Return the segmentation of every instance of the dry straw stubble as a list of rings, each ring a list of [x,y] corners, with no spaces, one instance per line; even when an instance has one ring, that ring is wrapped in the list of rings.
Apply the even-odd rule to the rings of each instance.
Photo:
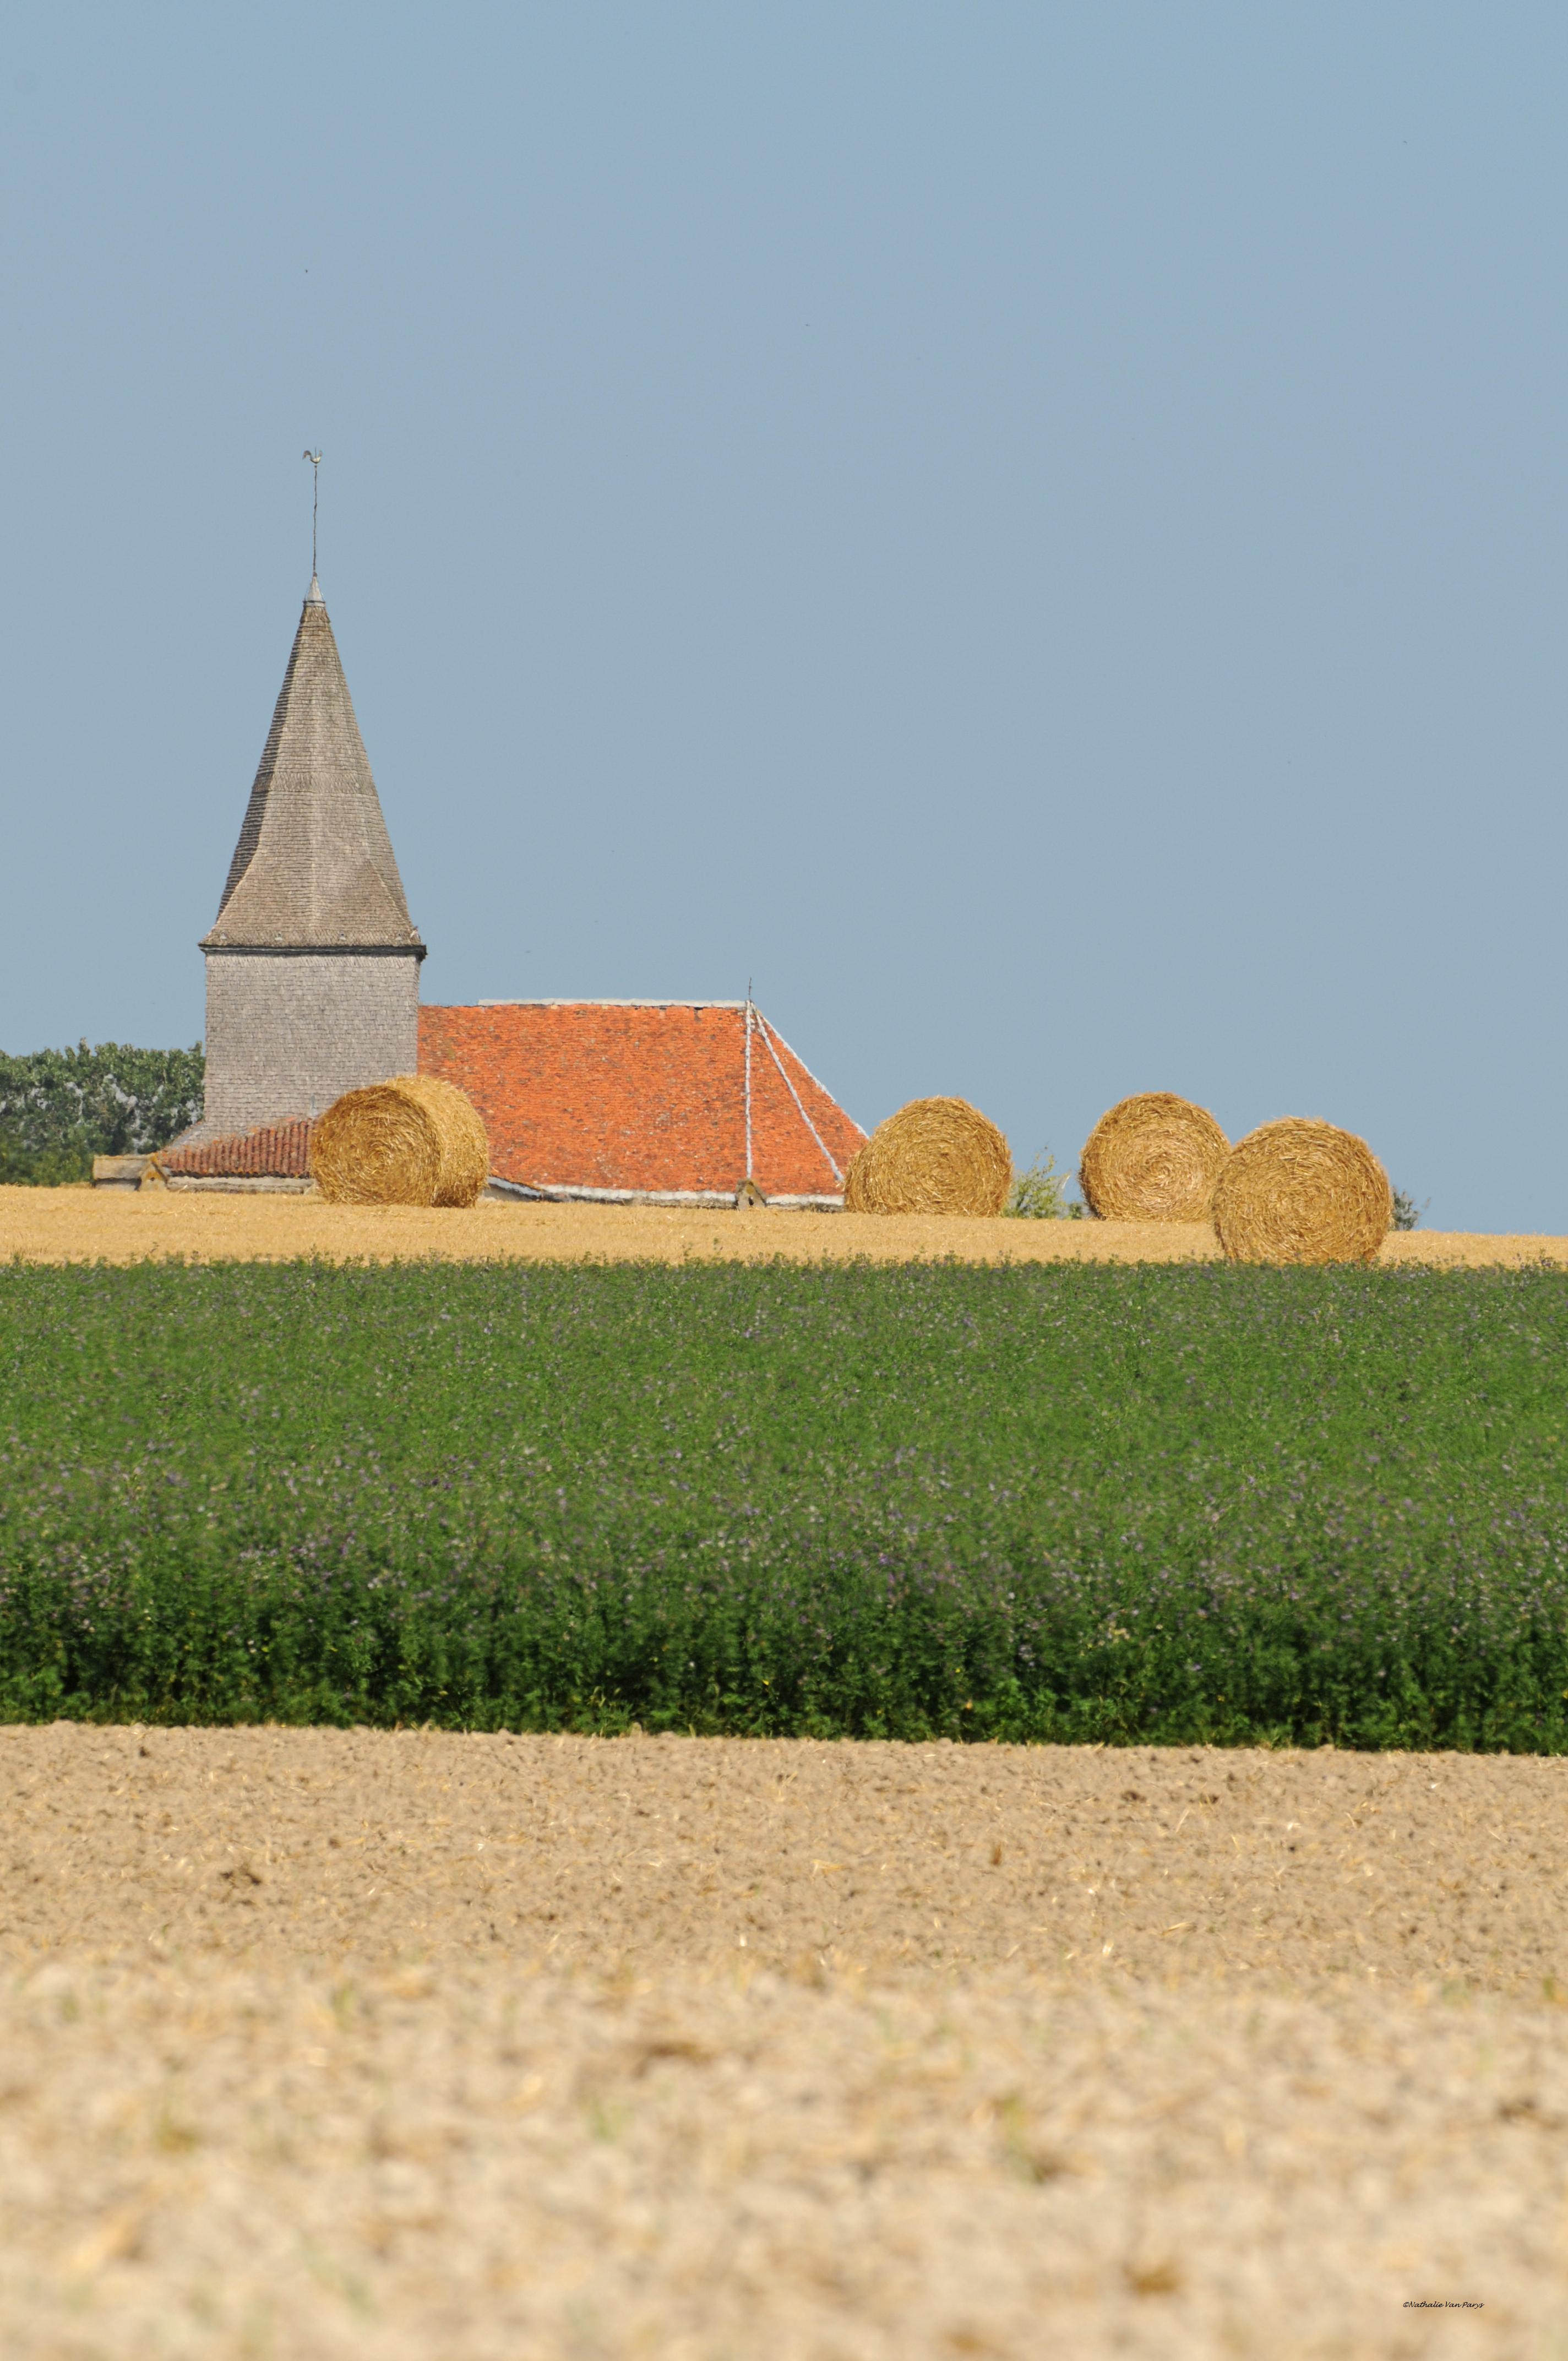
[[[1099,1120],[1082,1151],[1079,1184],[1092,1213],[1106,1220],[1194,1222],[1208,1219],[1215,1187],[1230,1145],[1219,1124],[1205,1109],[1171,1093],[1144,1093],[1123,1099]]]
[[[336,1203],[465,1207],[475,1204],[488,1173],[488,1147],[483,1121],[468,1098],[453,1085],[430,1076],[407,1076],[344,1094],[320,1117],[312,1138],[312,1170],[323,1197]]]
[[[1004,1211],[1013,1184],[1013,1164],[1007,1142],[1002,1132],[974,1107],[961,1098],[938,1097],[911,1102],[882,1124],[853,1159],[845,1179],[845,1208],[851,1213],[996,1216]]]
[[[1365,1263],[1374,1257],[1391,1226],[1392,1193],[1385,1170],[1364,1140],[1326,1122],[1289,1117],[1263,1126],[1236,1144],[1223,1168],[1214,1195],[1213,1218],[1222,1246],[1232,1259],[1276,1263]]]

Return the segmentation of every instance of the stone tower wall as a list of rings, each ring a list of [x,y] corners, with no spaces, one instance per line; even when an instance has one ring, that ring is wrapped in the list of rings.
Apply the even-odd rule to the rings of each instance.
[[[419,953],[413,950],[206,950],[206,1101],[201,1130],[204,1137],[244,1131],[297,1115],[317,1115],[345,1091],[418,1071]]]

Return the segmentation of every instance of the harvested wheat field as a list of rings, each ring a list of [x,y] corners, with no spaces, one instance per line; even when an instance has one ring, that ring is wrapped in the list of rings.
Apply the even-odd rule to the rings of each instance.
[[[286,1260],[309,1256],[339,1261],[422,1258],[558,1261],[835,1259],[901,1262],[950,1257],[972,1262],[1084,1260],[1166,1262],[1222,1258],[1216,1234],[1208,1223],[1064,1221],[806,1213],[774,1210],[699,1212],[652,1207],[484,1202],[468,1210],[333,1204],[313,1196],[205,1192],[94,1191],[84,1186],[50,1189],[0,1186],[0,1261],[129,1263],[157,1258]],[[1471,1266],[1568,1262],[1568,1236],[1493,1235],[1418,1231],[1387,1237],[1375,1260]]]
[[[868,2361],[995,2355],[1544,2356],[1561,2353],[1568,2306],[1568,1793],[1560,1765],[1535,1760],[341,1733],[55,1728],[0,1731],[9,1851],[3,1905],[0,2333],[12,2356],[625,2356]]]

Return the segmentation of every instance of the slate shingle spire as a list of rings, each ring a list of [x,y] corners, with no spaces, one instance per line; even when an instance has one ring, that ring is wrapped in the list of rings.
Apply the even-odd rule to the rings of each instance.
[[[202,948],[255,946],[418,945],[320,585],[313,576],[216,919]]]
[[[215,921],[203,940],[207,981],[205,1113],[187,1144],[318,1115],[343,1092],[417,1070],[419,966],[426,949],[413,927],[319,584],[313,577]]]

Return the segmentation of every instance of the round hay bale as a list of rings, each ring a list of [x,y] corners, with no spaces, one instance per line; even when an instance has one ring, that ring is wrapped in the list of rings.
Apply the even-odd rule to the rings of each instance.
[[[1389,1229],[1392,1214],[1391,1186],[1382,1165],[1362,1139],[1322,1121],[1291,1118],[1267,1124],[1252,1132],[1230,1151],[1214,1191],[1213,1216],[1221,1244],[1229,1257],[1247,1261],[1282,1263],[1369,1262]]]
[[[1123,1099],[1099,1120],[1082,1151],[1079,1178],[1084,1200],[1096,1216],[1107,1220],[1197,1222],[1209,1218],[1214,1187],[1230,1146],[1219,1124],[1204,1108],[1169,1093],[1144,1093]]]
[[[406,1076],[343,1094],[318,1120],[312,1137],[311,1168],[323,1199],[341,1203],[468,1207],[476,1202],[489,1172],[488,1140],[481,1117],[466,1094],[448,1082],[428,1076]]]
[[[989,1216],[1003,1213],[1014,1182],[1012,1159],[1005,1137],[986,1117],[961,1098],[939,1097],[911,1102],[882,1124],[853,1159],[845,1178],[845,1209],[853,1212]]]

